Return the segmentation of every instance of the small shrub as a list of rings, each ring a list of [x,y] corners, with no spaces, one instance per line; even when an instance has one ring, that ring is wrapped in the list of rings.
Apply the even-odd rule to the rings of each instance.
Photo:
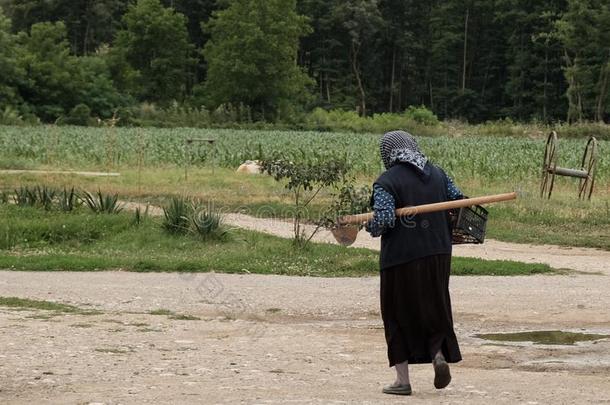
[[[88,126],[91,122],[91,109],[85,104],[78,104],[70,111],[68,115],[61,118],[59,122],[62,124],[84,126]]]
[[[10,106],[6,106],[4,110],[0,111],[0,125],[13,125],[15,126],[24,125],[25,123],[22,117],[19,112]]]
[[[7,191],[3,191],[1,192],[0,193],[0,204],[8,204],[9,200],[9,195]]]
[[[302,223],[309,205],[324,188],[335,187],[345,181],[350,168],[345,156],[322,155],[301,150],[300,157],[295,156],[291,158],[284,154],[269,158],[261,162],[262,171],[273,177],[277,181],[285,182],[285,188],[293,194],[294,208],[293,228],[295,245],[299,247],[305,247],[321,227],[323,223],[318,224],[314,231],[307,236]]]
[[[186,199],[182,197],[173,197],[168,206],[163,208],[164,216],[162,226],[169,234],[185,234],[189,232],[190,220],[192,209],[190,202]]]
[[[431,111],[424,106],[417,107],[415,106],[410,106],[405,110],[404,114],[407,119],[411,120],[420,124],[427,125],[438,125],[439,123],[438,117]]]
[[[109,194],[103,194],[99,189],[95,196],[85,190],[84,195],[82,198],[83,201],[93,212],[98,213],[116,214],[122,211],[123,207],[118,201],[118,194],[111,195]]]

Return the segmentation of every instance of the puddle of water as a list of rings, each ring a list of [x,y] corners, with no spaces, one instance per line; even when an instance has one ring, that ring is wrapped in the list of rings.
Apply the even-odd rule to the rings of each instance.
[[[475,337],[487,340],[515,342],[533,342],[534,344],[557,345],[573,345],[577,342],[584,341],[593,341],[608,338],[610,338],[610,335],[609,335],[569,332],[563,331],[530,331],[526,332],[504,333],[479,334]]]

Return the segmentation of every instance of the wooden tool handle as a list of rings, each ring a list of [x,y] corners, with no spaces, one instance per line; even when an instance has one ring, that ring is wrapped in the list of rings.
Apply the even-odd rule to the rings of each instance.
[[[450,209],[466,207],[504,201],[513,200],[517,198],[517,192],[508,193],[464,199],[442,202],[402,208],[396,210],[396,216],[409,216],[426,213],[449,210]],[[344,216],[338,219],[338,225],[361,224],[370,220],[373,218],[373,212],[361,214]]]

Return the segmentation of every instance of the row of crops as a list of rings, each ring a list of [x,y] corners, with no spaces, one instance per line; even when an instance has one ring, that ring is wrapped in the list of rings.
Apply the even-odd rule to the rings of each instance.
[[[0,127],[0,167],[43,164],[84,169],[144,165],[183,165],[186,159],[193,165],[213,164],[224,167],[236,167],[244,161],[277,152],[299,159],[304,158],[322,158],[329,154],[341,154],[347,157],[357,173],[372,175],[380,172],[382,168],[378,154],[378,135],[366,134],[332,133],[202,129],[108,128],[96,128],[39,126],[35,127]],[[426,154],[453,175],[459,177],[509,181],[521,181],[527,179],[538,179],[545,140],[513,137],[444,137],[419,137],[419,143]],[[561,139],[560,133],[559,164],[566,167],[579,167],[585,144],[585,140]],[[598,168],[598,179],[605,182],[610,176],[610,159],[604,159],[604,153],[610,149],[610,141],[601,141]],[[185,151],[185,141],[190,138],[216,139],[215,145],[195,142]]]

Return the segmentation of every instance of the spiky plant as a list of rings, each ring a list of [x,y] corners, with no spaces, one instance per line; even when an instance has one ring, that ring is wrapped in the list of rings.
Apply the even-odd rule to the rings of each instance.
[[[69,190],[64,187],[63,191],[59,194],[59,207],[61,211],[68,212],[72,211],[79,205],[79,201],[78,196],[73,187]]]
[[[137,206],[134,213],[134,219],[133,224],[136,226],[140,226],[141,223],[148,217],[149,209],[149,205],[146,205],[146,209],[142,212],[141,206]]]
[[[201,205],[195,206],[191,218],[191,222],[193,226],[193,230],[195,234],[205,239],[222,239],[227,236],[227,232],[223,226],[223,218],[221,212],[214,208],[212,204],[208,203],[206,206]]]
[[[36,186],[33,191],[36,196],[36,201],[37,199],[38,204],[48,211],[52,209],[54,202],[56,194],[57,193],[55,189],[42,185],[44,186]]]
[[[117,214],[122,211],[123,207],[118,201],[118,194],[110,195],[112,194],[103,194],[99,189],[98,192],[94,195],[86,191],[83,194],[82,200],[93,212],[98,213]]]
[[[166,231],[172,234],[185,234],[189,232],[190,218],[192,211],[192,206],[188,200],[182,197],[173,197],[167,207],[163,207],[164,215],[164,219],[162,225]]]
[[[26,186],[21,186],[20,188],[16,189],[13,198],[16,205],[22,207],[32,206],[36,205],[37,201],[37,193],[33,190]]]

